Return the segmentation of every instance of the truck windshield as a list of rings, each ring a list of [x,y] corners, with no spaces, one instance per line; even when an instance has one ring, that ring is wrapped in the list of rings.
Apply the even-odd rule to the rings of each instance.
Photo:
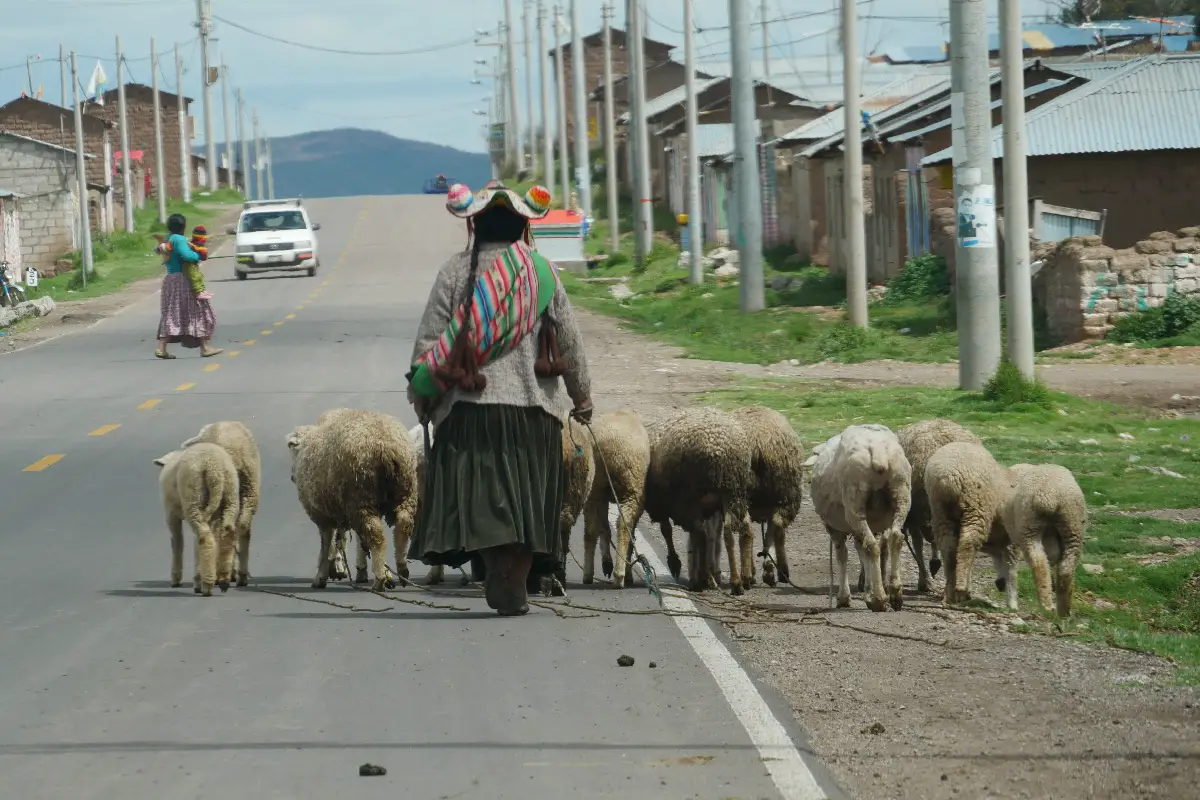
[[[240,225],[239,233],[296,230],[303,230],[307,228],[303,215],[300,211],[290,210],[288,211],[251,213],[243,215]]]

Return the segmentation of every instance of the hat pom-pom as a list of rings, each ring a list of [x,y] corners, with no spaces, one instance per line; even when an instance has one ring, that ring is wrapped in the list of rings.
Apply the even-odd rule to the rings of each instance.
[[[531,209],[540,214],[546,213],[549,209],[551,202],[551,195],[548,189],[540,185],[534,185],[526,193],[524,199]]]
[[[456,183],[448,189],[446,205],[448,209],[453,212],[461,212],[467,209],[472,203],[474,198],[472,192],[465,184],[460,183]]]

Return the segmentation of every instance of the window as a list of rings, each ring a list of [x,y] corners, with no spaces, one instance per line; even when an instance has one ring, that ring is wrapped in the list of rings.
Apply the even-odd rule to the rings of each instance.
[[[289,210],[274,212],[260,212],[243,214],[239,231],[244,233],[255,232],[307,230],[307,224],[302,212],[297,210]]]

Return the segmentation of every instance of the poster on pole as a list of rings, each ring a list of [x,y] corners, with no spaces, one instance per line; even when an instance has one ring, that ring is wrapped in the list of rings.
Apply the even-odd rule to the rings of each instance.
[[[961,191],[957,200],[957,235],[959,246],[966,248],[994,249],[996,245],[996,221],[994,197],[994,187],[986,183],[973,186],[964,186]]]

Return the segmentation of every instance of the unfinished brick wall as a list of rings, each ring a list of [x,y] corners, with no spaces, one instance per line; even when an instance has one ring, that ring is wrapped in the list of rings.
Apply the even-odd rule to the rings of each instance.
[[[33,266],[46,275],[54,275],[54,265],[59,257],[75,248],[74,238],[77,176],[74,157],[64,158],[61,150],[31,141],[0,135],[0,185],[22,196],[16,199],[19,211],[22,262],[25,267]]]
[[[11,102],[0,109],[0,129],[74,150],[75,145],[74,115],[71,110],[33,99],[25,98],[20,101]],[[84,152],[97,158],[87,160],[86,172],[88,181],[102,186],[105,180],[104,145],[104,134],[107,124],[102,119],[89,115],[83,115]]]
[[[1070,238],[1056,245],[1039,245],[1033,256],[1046,262],[1034,279],[1034,300],[1045,314],[1049,332],[1055,340],[1064,343],[1101,338],[1124,316],[1161,305],[1170,293],[1194,294],[1200,291],[1200,226],[1153,233],[1130,248],[1116,249],[1106,246],[1095,236]]]
[[[129,127],[129,147],[131,151],[144,150],[143,163],[150,172],[153,180],[156,156],[154,130],[154,97],[152,88],[135,85],[126,85],[126,115]],[[176,95],[160,91],[164,164],[168,197],[182,198],[182,181],[179,118]],[[88,113],[119,125],[118,93],[114,90],[105,94],[105,104],[101,106],[91,104],[87,106]],[[114,129],[110,135],[114,155],[121,150],[120,129]]]

